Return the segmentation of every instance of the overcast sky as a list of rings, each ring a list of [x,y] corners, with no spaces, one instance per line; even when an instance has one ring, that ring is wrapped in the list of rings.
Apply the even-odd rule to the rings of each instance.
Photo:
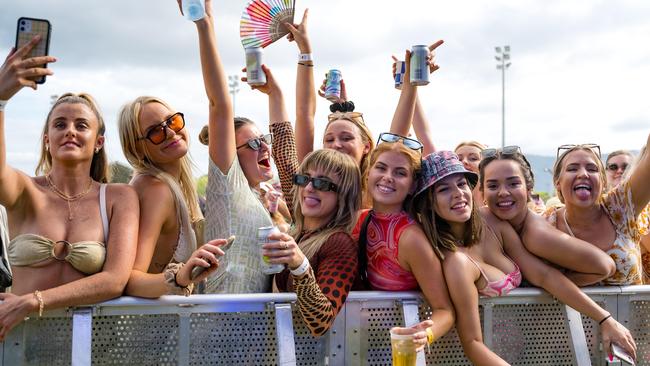
[[[647,41],[650,31],[650,1],[545,0],[489,1],[371,0],[297,0],[297,21],[305,8],[310,8],[310,30],[318,81],[329,68],[339,68],[345,78],[349,93],[375,135],[388,129],[399,94],[393,87],[390,54],[400,56],[412,45],[444,40],[435,57],[442,68],[433,75],[431,84],[418,90],[439,148],[451,149],[461,140],[476,139],[494,147],[501,144],[501,73],[496,68],[494,45],[511,45],[512,65],[506,72],[506,144],[522,145],[524,152],[552,156],[560,143],[600,142],[604,152],[622,148],[639,149],[650,133],[648,93],[650,82],[650,48]],[[207,149],[195,138],[207,119],[207,103],[201,79],[195,26],[181,17],[173,0],[122,0],[100,1],[74,0],[4,0],[0,20],[0,51],[5,56],[14,43],[17,17],[49,18],[53,26],[50,53],[60,60],[51,66],[56,74],[35,92],[27,89],[15,96],[6,108],[7,149],[9,163],[32,174],[37,161],[39,135],[49,107],[50,95],[86,91],[97,98],[107,121],[107,149],[111,159],[124,161],[117,134],[116,114],[122,104],[140,95],[156,95],[186,114],[191,137],[191,153],[197,164],[197,175],[207,172]],[[245,61],[239,37],[239,20],[246,0],[213,1],[219,47],[228,74],[238,74]],[[293,115],[297,46],[282,40],[266,48],[263,55],[284,89],[289,111]],[[265,130],[268,122],[267,99],[242,84],[236,98],[236,114],[251,117]],[[328,109],[328,102],[319,98],[316,128],[319,147]]]

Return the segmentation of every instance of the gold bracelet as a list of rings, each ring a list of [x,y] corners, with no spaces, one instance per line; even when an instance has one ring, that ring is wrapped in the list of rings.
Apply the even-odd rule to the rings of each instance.
[[[427,343],[430,345],[434,342],[435,338],[434,339],[434,334],[431,328],[429,327],[427,328],[426,329],[427,339]]]
[[[43,300],[41,292],[38,290],[37,290],[33,293],[37,300],[39,304],[39,312],[38,310],[39,317],[42,317],[44,309],[44,300]]]

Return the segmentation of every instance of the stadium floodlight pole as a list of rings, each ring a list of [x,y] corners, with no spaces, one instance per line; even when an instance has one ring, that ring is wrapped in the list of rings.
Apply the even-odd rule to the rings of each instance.
[[[496,53],[495,59],[498,61],[497,65],[497,69],[501,70],[502,74],[502,145],[501,143],[502,149],[505,145],[505,70],[511,65],[510,58],[510,46],[506,44],[503,48],[499,46],[495,47]]]
[[[229,76],[228,77],[229,83],[228,85],[230,89],[230,94],[232,94],[233,104],[233,115],[236,115],[235,108],[236,110],[236,105],[235,101],[236,99],[236,95],[239,91],[239,76],[237,75],[231,75]]]

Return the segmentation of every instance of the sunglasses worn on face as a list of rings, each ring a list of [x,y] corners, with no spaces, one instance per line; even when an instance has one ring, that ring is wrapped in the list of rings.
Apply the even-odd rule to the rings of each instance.
[[[619,165],[615,163],[612,163],[607,165],[607,169],[611,171],[617,171],[620,169],[624,171],[626,171],[629,165],[625,163],[624,163],[619,166]]]
[[[381,142],[394,143],[402,141],[403,145],[413,150],[420,151],[420,154],[423,149],[423,145],[417,140],[392,133],[385,133],[380,133],[377,143],[378,146]]]
[[[181,131],[185,127],[185,122],[183,113],[177,112],[165,120],[158,124],[149,128],[144,136],[137,138],[140,140],[146,139],[155,145],[159,145],[167,139],[167,128],[177,133]]]
[[[586,144],[567,144],[559,146],[557,150],[557,154],[556,158],[560,159],[560,156],[563,156],[567,151],[578,148],[586,148],[591,150],[597,155],[600,160],[601,156],[600,145],[592,143],[588,143]]]
[[[259,137],[250,139],[245,143],[236,147],[238,149],[242,148],[243,147],[248,147],[253,150],[255,151],[259,150],[262,146],[262,142],[269,146],[272,145],[273,138],[273,134],[267,134]]]
[[[293,183],[298,186],[305,187],[311,182],[314,189],[325,192],[329,191],[336,192],[338,191],[338,186],[327,178],[314,178],[307,175],[296,174],[293,178]]]

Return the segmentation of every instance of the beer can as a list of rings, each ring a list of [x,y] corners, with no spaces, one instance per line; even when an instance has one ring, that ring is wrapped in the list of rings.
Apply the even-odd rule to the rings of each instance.
[[[429,69],[427,63],[427,58],[429,54],[428,46],[424,45],[416,45],[411,48],[410,71],[410,80],[411,84],[417,86],[421,86],[429,84]]]
[[[280,233],[279,229],[275,226],[271,226],[267,227],[259,227],[258,232],[257,238],[260,251],[260,255],[262,263],[262,273],[269,275],[279,273],[283,271],[285,267],[284,264],[273,264],[269,263],[269,258],[261,254],[262,250],[262,245],[266,243],[272,243],[275,241],[269,241],[268,237],[273,233]]]
[[[336,102],[340,99],[342,75],[340,71],[335,69],[331,69],[327,74],[326,81],[325,98],[332,102]]]
[[[247,83],[250,85],[262,85],[266,84],[266,76],[262,68],[262,48],[260,47],[245,48],[246,57],[247,79]]]
[[[406,71],[406,65],[404,61],[396,61],[395,80],[395,88],[397,89],[401,89],[404,79],[404,75]]]

